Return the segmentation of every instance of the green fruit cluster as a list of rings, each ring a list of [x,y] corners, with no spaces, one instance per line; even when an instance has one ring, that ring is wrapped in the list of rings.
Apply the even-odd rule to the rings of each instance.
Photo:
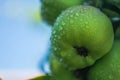
[[[74,72],[75,71],[79,69],[82,69],[92,65],[96,62],[95,61],[99,59],[104,55],[111,49],[113,42],[114,37],[113,30],[111,22],[108,17],[99,10],[97,8],[90,6],[81,6],[83,5],[79,6],[72,7],[63,12],[57,19],[55,23],[52,31],[51,42],[52,43],[51,50],[51,54],[55,55],[55,56],[58,60],[58,62],[56,63],[61,63],[62,66],[68,71]],[[50,60],[51,66],[51,71],[54,73],[54,71],[57,71],[56,73],[63,74],[64,70],[62,70],[58,71],[52,66],[57,66],[58,65],[55,63],[51,63],[51,61]],[[60,78],[64,78],[61,80],[70,80],[63,77]],[[74,77],[76,74],[72,73]],[[51,60],[53,60],[52,56],[51,58],[50,56]],[[71,77],[71,80],[75,80],[77,79],[72,79]],[[59,69],[62,69],[60,68],[56,67]],[[54,76],[54,74],[52,75]],[[61,71],[63,72],[60,72]]]
[[[51,76],[50,80],[120,80],[120,53],[120,26],[120,14],[120,5],[119,7],[120,1],[116,2],[115,0],[67,0],[42,0],[42,15],[44,20],[48,23],[53,25],[52,29],[51,40],[51,53],[49,58],[51,72]],[[84,5],[82,4],[80,3],[84,3]]]

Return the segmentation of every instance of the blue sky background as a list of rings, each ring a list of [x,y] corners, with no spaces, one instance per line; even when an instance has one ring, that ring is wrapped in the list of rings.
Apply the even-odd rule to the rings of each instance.
[[[0,0],[0,70],[7,69],[34,69],[38,68],[38,65],[39,63],[43,58],[46,54],[48,50],[50,34],[51,34],[51,29],[48,25],[43,22],[41,22],[37,16],[39,15],[40,5],[41,5],[39,0]]]

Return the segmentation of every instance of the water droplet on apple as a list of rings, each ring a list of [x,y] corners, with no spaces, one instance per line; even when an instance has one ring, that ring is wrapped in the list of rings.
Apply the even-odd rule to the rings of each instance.
[[[79,13],[74,14],[77,16],[79,16]]]
[[[64,59],[60,59],[60,62],[64,61],[62,60]]]
[[[53,41],[56,41],[56,38],[53,38]]]
[[[54,51],[58,50],[56,49],[58,48],[54,47]]]
[[[54,29],[53,34],[56,34],[56,31]]]
[[[59,25],[58,20],[57,18],[57,23],[56,21],[55,26],[58,26]]]
[[[73,10],[70,10],[70,13],[73,13]]]
[[[108,76],[109,80],[112,80],[112,75],[110,75]]]
[[[58,35],[54,35],[55,39],[57,36]]]
[[[65,24],[65,22],[62,22],[63,27]]]

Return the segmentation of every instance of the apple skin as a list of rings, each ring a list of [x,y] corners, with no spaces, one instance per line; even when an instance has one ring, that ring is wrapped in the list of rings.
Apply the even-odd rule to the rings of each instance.
[[[83,0],[41,0],[42,4],[42,6],[41,11],[43,20],[47,22],[48,24],[53,25],[55,21],[59,14],[61,14],[61,12],[68,8],[73,6],[82,4]]]
[[[75,77],[74,72],[74,71],[69,70],[63,66],[59,60],[56,59],[58,58],[53,55],[50,55],[50,61],[49,59],[50,63],[51,76],[52,74],[51,80],[82,80],[82,77],[81,74],[79,78]]]
[[[101,59],[97,61],[95,65],[91,67],[91,68],[88,74],[88,80],[120,80],[120,40],[115,40],[113,47],[110,52]]]
[[[100,59],[103,56],[112,48],[113,40],[114,40],[114,36],[112,24],[108,17],[98,9],[94,7],[90,6],[84,6],[80,5],[82,6],[75,6],[68,9],[63,12],[57,19],[52,29],[51,42],[52,46],[51,50],[51,54],[53,54],[57,57],[59,58],[59,59],[63,65],[64,66],[72,70],[81,69],[89,66],[94,64],[96,60]],[[83,51],[82,49],[83,47]]]

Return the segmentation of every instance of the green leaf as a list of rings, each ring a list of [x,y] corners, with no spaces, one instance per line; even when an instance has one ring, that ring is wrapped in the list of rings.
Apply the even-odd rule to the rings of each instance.
[[[102,9],[102,10],[108,17],[112,18],[116,17],[120,18],[120,14],[116,12],[109,9]]]
[[[107,3],[114,5],[120,9],[120,0],[107,0]]]

